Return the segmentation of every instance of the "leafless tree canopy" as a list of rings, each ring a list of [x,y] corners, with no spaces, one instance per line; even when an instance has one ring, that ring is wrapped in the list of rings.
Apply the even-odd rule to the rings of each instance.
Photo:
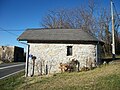
[[[47,15],[43,18],[42,26],[45,28],[66,28],[64,29],[71,28],[79,28],[86,31],[86,32],[91,33],[96,36],[99,40],[103,40],[105,43],[104,48],[103,46],[103,51],[107,56],[107,54],[111,54],[111,24],[110,25],[111,21],[111,17],[110,10],[109,10],[105,8],[101,8],[98,13],[97,11],[99,10],[96,10],[96,6],[94,2],[94,0],[88,0],[89,2],[88,1],[88,6],[86,7],[82,6],[78,8],[68,9],[61,9],[53,11],[49,11]],[[119,32],[118,32],[116,28],[116,38],[117,42],[116,45],[119,46],[120,44],[119,36],[120,36]],[[118,52],[120,52],[119,50]]]

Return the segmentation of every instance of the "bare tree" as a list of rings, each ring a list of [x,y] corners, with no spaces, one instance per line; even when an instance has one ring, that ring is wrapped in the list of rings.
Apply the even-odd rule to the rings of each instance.
[[[95,26],[96,24],[94,14],[95,7],[94,0],[89,0],[88,8],[85,8],[81,6],[80,8],[68,9],[63,9],[55,11],[49,11],[48,15],[45,16],[43,20],[42,26],[46,28],[81,28],[86,31],[90,33],[90,32],[94,34],[95,34],[96,30],[96,26]]]
[[[74,28],[79,28],[98,37],[99,40],[103,40],[105,43],[104,47],[103,45],[103,50],[105,54],[106,55],[111,54],[111,36],[112,38],[111,32],[111,28],[110,30],[111,24],[110,26],[111,19],[110,10],[105,8],[101,8],[100,13],[99,11],[99,15],[96,14],[96,6],[94,0],[88,0],[88,6],[84,7],[84,6],[79,7],[79,8],[68,9],[64,9],[53,11],[49,11],[48,15],[45,16],[42,23],[43,27],[48,28],[72,28],[76,29]],[[115,30],[116,34],[116,40],[117,42],[116,47],[118,48],[120,44],[119,35],[118,29]],[[114,26],[117,28],[117,25]]]
[[[103,47],[103,52],[104,50],[105,55],[110,54],[111,54],[111,34],[109,26],[110,28],[110,21],[111,19],[110,14],[109,14],[107,9],[103,8],[102,7],[100,14],[98,18],[98,30],[101,32],[98,32],[98,37],[100,40],[104,40],[105,43]]]
[[[66,16],[68,15],[66,11],[67,10],[62,9],[61,10],[55,11],[49,11],[49,14],[48,15],[44,17],[42,25],[46,28],[70,28],[71,27],[68,22],[69,20],[68,21],[69,17],[70,16]]]

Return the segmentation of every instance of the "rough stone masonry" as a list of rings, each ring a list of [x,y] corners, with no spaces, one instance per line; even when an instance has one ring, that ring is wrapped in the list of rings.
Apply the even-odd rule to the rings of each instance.
[[[92,44],[54,44],[38,43],[29,43],[30,45],[30,50],[29,54],[32,55],[36,56],[35,65],[34,71],[35,75],[41,75],[46,74],[46,68],[49,74],[51,74],[60,72],[60,71],[59,67],[60,63],[66,63],[73,59],[73,58],[78,60],[80,63],[80,68],[85,67],[87,67],[88,66],[87,61],[90,60],[91,60],[93,68],[95,66],[96,56],[96,45]],[[28,75],[29,76],[31,75],[33,68],[33,61],[31,60],[29,60]],[[72,46],[72,54],[71,56],[67,56],[67,46]]]

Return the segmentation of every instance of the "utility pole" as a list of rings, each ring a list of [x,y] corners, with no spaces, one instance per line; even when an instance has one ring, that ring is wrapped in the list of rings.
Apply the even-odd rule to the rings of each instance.
[[[114,23],[114,15],[113,8],[113,4],[112,0],[111,1],[111,13],[112,25],[112,57],[114,61],[115,57],[115,36]]]

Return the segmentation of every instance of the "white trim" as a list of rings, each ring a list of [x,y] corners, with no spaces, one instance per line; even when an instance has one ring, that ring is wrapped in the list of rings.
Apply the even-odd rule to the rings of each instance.
[[[10,76],[23,71],[25,70],[23,68],[22,70],[9,74],[0,78],[1,79],[3,79]]]
[[[96,62],[98,65],[98,45],[96,43]]]
[[[25,65],[26,64],[21,64],[17,65],[13,65],[5,67],[1,67],[0,70],[13,67]]]
[[[29,76],[28,75],[28,68],[29,64],[28,66],[29,60],[29,51],[30,45],[28,43],[26,51],[26,59],[25,72],[25,77]]]
[[[29,49],[30,45],[27,43],[18,41],[18,42],[23,44],[26,45],[27,45],[26,55],[26,59],[25,70],[25,75],[27,78],[28,74],[28,68],[29,56]],[[18,40],[19,40],[19,39],[18,38]]]

